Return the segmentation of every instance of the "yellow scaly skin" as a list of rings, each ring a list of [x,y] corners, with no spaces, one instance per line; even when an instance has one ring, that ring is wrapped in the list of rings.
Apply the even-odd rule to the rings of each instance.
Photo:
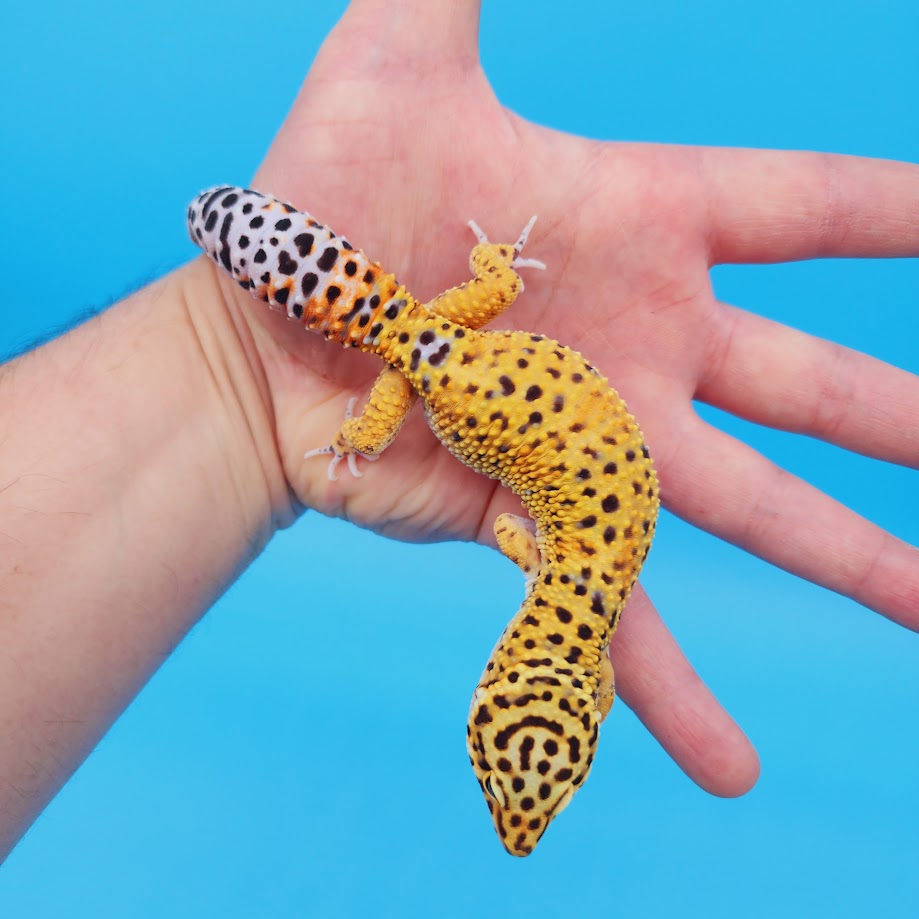
[[[532,589],[493,652],[472,701],[467,741],[470,758],[503,844],[514,855],[528,855],[549,824],[585,780],[593,761],[603,712],[597,698],[607,692],[606,711],[611,703],[612,679],[606,650],[622,609],[650,546],[658,508],[658,483],[641,434],[621,399],[583,357],[551,340],[521,332],[478,332],[467,336],[465,347],[441,369],[450,378],[445,393],[426,400],[428,421],[448,449],[472,467],[508,485],[519,496],[536,524],[541,563]],[[490,390],[501,393],[502,379],[509,380],[514,390],[497,401],[483,397]],[[471,405],[456,397],[475,386],[484,399]]]
[[[522,519],[503,514],[495,524],[499,547],[528,574],[528,595],[493,652],[472,701],[467,732],[470,759],[503,845],[513,855],[526,856],[587,777],[596,751],[599,725],[613,703],[614,691],[607,646],[651,543],[659,505],[657,478],[639,427],[614,389],[580,354],[542,336],[524,332],[476,331],[510,305],[523,287],[515,268],[539,265],[519,257],[530,223],[516,245],[488,243],[482,235],[469,260],[475,279],[422,305],[378,265],[310,217],[259,193],[225,186],[202,193],[188,209],[191,238],[250,291],[326,337],[377,354],[387,362],[361,417],[347,420],[331,446],[311,452],[331,455],[330,475],[343,457],[357,475],[356,456],[375,457],[393,440],[417,393],[422,398],[429,424],[442,443],[465,464],[513,489],[535,522],[535,538]]]

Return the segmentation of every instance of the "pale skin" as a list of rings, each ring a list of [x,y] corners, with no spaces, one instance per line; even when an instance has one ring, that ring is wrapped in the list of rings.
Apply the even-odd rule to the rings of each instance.
[[[580,348],[614,382],[641,423],[659,469],[664,504],[683,518],[793,573],[852,598],[908,628],[919,628],[919,553],[699,419],[690,402],[695,397],[760,423],[807,434],[889,462],[919,466],[919,379],[883,363],[717,302],[707,270],[722,262],[768,262],[829,256],[919,256],[919,168],[913,165],[816,154],[598,143],[538,128],[500,107],[478,65],[478,1],[355,0],[330,35],[252,185],[308,209],[393,271],[423,300],[463,280],[472,238],[464,222],[473,216],[492,237],[512,239],[532,212],[540,216],[527,250],[550,268],[533,276],[505,321]],[[330,442],[351,396],[364,397],[380,367],[372,358],[344,352],[272,314],[200,258],[51,344],[0,368],[0,737],[0,857],[10,849],[160,663],[276,530],[308,507],[405,540],[475,539],[492,544],[496,515],[520,510],[509,494],[461,466],[437,444],[417,410],[379,463],[330,483],[325,460],[302,461],[304,450]],[[759,761],[750,743],[692,670],[644,591],[635,590],[611,649],[619,693],[691,779],[714,795],[740,795],[756,782]],[[378,54],[353,55],[353,47],[377,48]],[[233,177],[201,176],[202,185]]]

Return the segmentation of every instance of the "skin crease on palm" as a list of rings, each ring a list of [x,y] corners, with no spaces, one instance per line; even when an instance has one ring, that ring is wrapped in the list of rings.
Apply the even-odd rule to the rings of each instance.
[[[512,238],[533,212],[540,216],[527,250],[548,264],[504,317],[503,326],[537,331],[584,352],[622,394],[646,433],[661,478],[663,504],[678,516],[796,574],[852,598],[911,629],[919,628],[919,553],[699,419],[692,407],[694,397],[759,423],[821,438],[851,450],[914,467],[919,465],[919,380],[906,372],[720,303],[714,297],[708,271],[714,263],[760,263],[826,256],[919,256],[919,167],[907,164],[817,154],[602,143],[565,135],[527,122],[499,105],[477,57],[478,1],[354,0],[323,48],[251,187],[290,201],[353,241],[424,300],[466,279],[471,237],[465,222],[473,217],[493,239]],[[329,441],[351,396],[366,397],[380,362],[336,347],[252,303],[230,280],[218,280],[274,418],[283,467],[297,502],[403,540],[474,539],[493,545],[492,522],[501,511],[520,512],[512,495],[460,465],[435,440],[417,409],[392,446],[364,477],[328,482],[325,462],[303,462],[303,450]],[[692,670],[641,587],[636,587],[611,648],[619,693],[690,778],[715,795],[741,795],[755,783],[760,766],[753,747]]]

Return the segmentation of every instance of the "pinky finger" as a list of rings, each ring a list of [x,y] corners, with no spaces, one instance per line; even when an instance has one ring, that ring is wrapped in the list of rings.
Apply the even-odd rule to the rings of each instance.
[[[715,698],[685,657],[640,584],[636,584],[610,647],[611,657],[615,671],[617,692],[682,770],[698,785],[714,795],[733,798],[752,789],[759,775],[759,759],[753,746],[736,723]]]

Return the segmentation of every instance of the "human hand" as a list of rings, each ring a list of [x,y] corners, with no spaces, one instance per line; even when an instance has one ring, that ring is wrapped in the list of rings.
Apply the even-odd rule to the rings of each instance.
[[[531,212],[541,216],[527,250],[549,264],[507,315],[507,324],[544,333],[584,352],[621,392],[641,424],[660,472],[663,504],[685,519],[803,577],[838,591],[912,628],[919,626],[919,554],[698,419],[690,400],[698,398],[757,422],[809,434],[885,460],[914,465],[919,461],[919,383],[907,373],[716,302],[707,271],[720,262],[763,262],[824,256],[919,255],[919,170],[909,165],[807,154],[598,143],[557,133],[526,122],[499,106],[479,66],[476,53],[477,1],[437,4],[356,0],[328,40],[252,186],[309,210],[390,270],[422,301],[465,279],[470,238],[464,222],[473,216],[493,238],[512,238]],[[325,462],[303,462],[303,449],[326,443],[339,425],[349,396],[365,396],[380,364],[365,356],[343,352],[279,318],[225,281],[227,303],[252,330],[274,414],[283,469],[299,502],[399,538],[476,538],[490,543],[493,518],[515,506],[511,495],[460,465],[439,446],[416,413],[370,475],[328,483]],[[714,794],[739,794],[751,787],[759,768],[751,746],[695,675],[644,594],[636,590],[612,647],[620,693],[688,774]]]

